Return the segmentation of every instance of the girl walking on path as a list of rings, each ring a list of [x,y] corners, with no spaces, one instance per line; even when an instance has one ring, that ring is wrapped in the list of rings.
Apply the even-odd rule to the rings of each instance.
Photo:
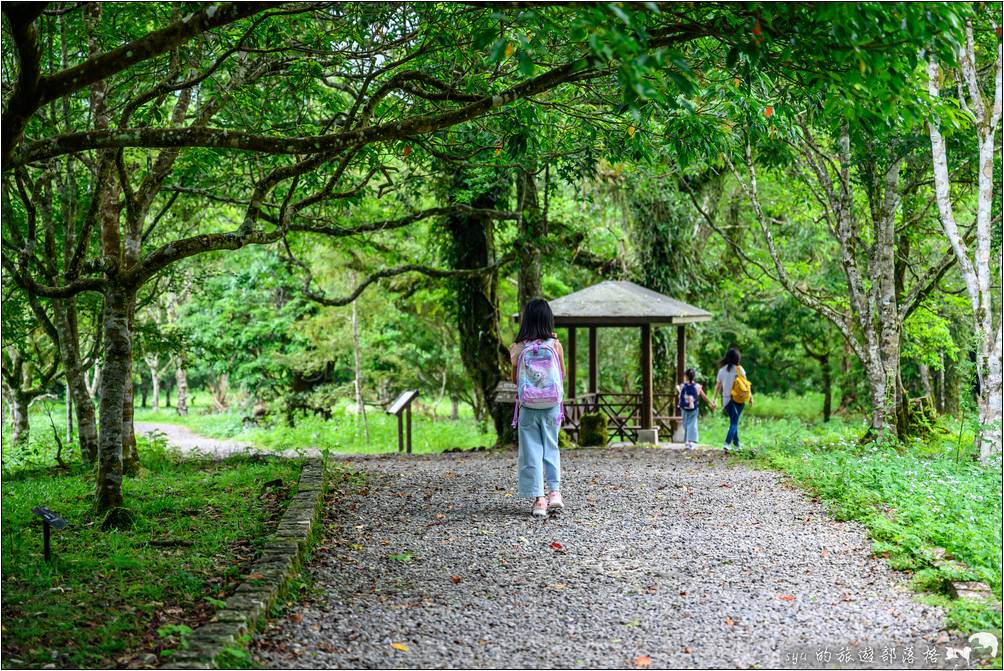
[[[711,408],[713,413],[716,408],[715,403],[707,397],[701,384],[695,382],[696,372],[692,367],[684,372],[686,382],[677,386],[679,408],[682,414],[685,432],[685,449],[693,449],[699,440],[698,431],[699,399],[703,399]]]
[[[721,363],[721,367],[718,371],[716,385],[713,393],[716,397],[721,392],[723,408],[728,417],[730,422],[724,449],[728,453],[731,443],[737,451],[740,446],[738,431],[739,419],[746,404],[752,405],[753,401],[748,380],[744,368],[740,365],[741,355],[737,348],[731,346],[726,353]]]
[[[540,298],[529,301],[522,312],[519,331],[515,343],[511,346],[512,380],[517,386],[517,398],[513,426],[518,428],[518,455],[517,468],[518,496],[533,498],[532,513],[533,517],[546,517],[550,511],[558,512],[564,508],[560,492],[560,458],[558,444],[558,436],[563,416],[563,393],[565,370],[563,349],[554,332],[554,317],[548,303]],[[549,490],[546,496],[544,489],[545,479]]]

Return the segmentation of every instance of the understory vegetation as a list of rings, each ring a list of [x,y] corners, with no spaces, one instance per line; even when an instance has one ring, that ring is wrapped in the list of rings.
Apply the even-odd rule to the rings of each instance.
[[[3,655],[5,667],[120,668],[132,665],[157,666],[182,644],[185,634],[207,620],[238,584],[295,490],[300,461],[237,456],[220,461],[179,458],[168,450],[163,440],[140,440],[145,470],[126,482],[131,523],[121,528],[101,529],[103,519],[92,516],[93,473],[74,462],[69,470],[32,466],[4,472],[2,509],[3,609]],[[30,511],[37,505],[48,507],[69,522],[62,531],[52,531],[52,563],[43,561],[41,520]]]

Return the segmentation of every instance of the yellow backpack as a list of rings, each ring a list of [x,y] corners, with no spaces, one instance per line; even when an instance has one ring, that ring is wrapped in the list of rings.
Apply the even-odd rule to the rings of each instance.
[[[734,381],[731,391],[731,397],[734,402],[744,404],[748,402],[751,398],[751,386],[749,381],[746,377],[744,371],[741,366],[737,366],[737,375]]]

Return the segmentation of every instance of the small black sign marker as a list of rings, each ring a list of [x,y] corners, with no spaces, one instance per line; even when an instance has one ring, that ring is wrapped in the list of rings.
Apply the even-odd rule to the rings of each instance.
[[[46,562],[51,562],[51,545],[50,538],[51,528],[61,530],[67,526],[67,521],[54,512],[43,506],[33,507],[32,512],[43,519],[43,542],[44,558]]]

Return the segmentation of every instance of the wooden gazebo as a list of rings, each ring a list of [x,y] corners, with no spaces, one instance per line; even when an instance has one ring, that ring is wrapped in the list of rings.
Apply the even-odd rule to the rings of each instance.
[[[681,382],[686,364],[686,325],[710,320],[712,316],[709,312],[661,294],[629,281],[605,281],[598,284],[550,301],[556,327],[568,329],[564,341],[568,363],[564,429],[576,440],[578,436],[580,418],[587,412],[601,412],[607,415],[611,438],[634,442],[658,442],[659,429],[671,437],[679,421],[676,408],[676,394],[654,394],[652,375],[652,326],[677,326],[676,369],[677,380]],[[640,361],[642,388],[638,393],[606,393],[598,390],[597,331],[598,327],[639,327],[641,336]],[[578,394],[576,362],[577,333],[578,328],[588,328],[588,384],[586,394]]]

